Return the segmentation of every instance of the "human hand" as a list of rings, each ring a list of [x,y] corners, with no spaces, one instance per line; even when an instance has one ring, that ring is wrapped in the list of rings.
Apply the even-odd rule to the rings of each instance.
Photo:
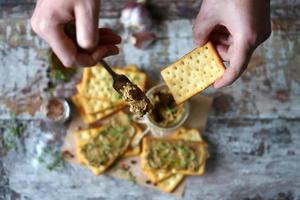
[[[215,88],[219,88],[230,85],[243,73],[247,66],[252,54],[256,47],[267,39],[271,35],[270,14],[270,0],[203,0],[200,11],[194,23],[193,32],[195,42],[197,46],[203,46],[209,39],[213,42],[223,61],[229,61],[230,65],[226,70],[223,76],[213,84]]]
[[[119,50],[116,45],[121,42],[121,38],[109,28],[102,28],[98,29],[98,24],[100,4],[100,0],[37,0],[35,9],[31,19],[31,25],[34,31],[41,37],[48,42],[54,52],[61,61],[66,67],[85,66],[91,66],[95,64],[104,57],[117,54]],[[76,42],[67,36],[64,30],[65,25],[70,22],[75,22],[76,28]]]

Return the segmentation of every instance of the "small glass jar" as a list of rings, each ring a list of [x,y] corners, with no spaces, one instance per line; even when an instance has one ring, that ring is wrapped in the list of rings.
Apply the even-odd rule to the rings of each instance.
[[[141,117],[133,116],[135,117],[133,119],[137,122],[146,126],[146,128],[143,133],[142,135],[146,135],[146,134],[150,133],[155,137],[162,137],[168,135],[181,126],[182,126],[187,119],[190,113],[190,104],[186,101],[183,105],[184,110],[180,118],[177,123],[171,125],[166,127],[161,126],[152,119],[151,118],[149,113],[140,118]],[[148,98],[153,94],[156,92],[161,90],[167,87],[165,84],[160,84],[158,85],[153,87],[145,94]]]
[[[69,102],[66,99],[62,98],[55,97],[51,97],[45,100],[44,100],[41,106],[41,111],[43,114],[46,120],[50,122],[57,123],[61,124],[65,122],[70,118],[71,110]]]

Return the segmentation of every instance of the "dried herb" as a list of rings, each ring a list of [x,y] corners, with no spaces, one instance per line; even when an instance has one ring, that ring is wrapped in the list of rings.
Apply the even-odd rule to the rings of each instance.
[[[87,144],[83,146],[82,151],[84,154],[86,158],[90,163],[93,166],[97,167],[106,163],[110,160],[110,159],[115,157],[117,152],[124,148],[129,141],[128,140],[128,139],[124,133],[128,128],[129,127],[123,126],[118,126],[114,127],[110,125],[107,129],[103,130],[101,130],[99,134],[94,139],[92,142]]]
[[[136,184],[136,178],[132,173],[131,171],[127,171],[127,173],[129,181],[135,184]]]
[[[51,77],[57,82],[66,82],[70,81],[70,77],[66,76],[61,70],[53,70],[51,73]]]
[[[53,154],[52,155],[53,159],[51,163],[47,164],[47,166],[46,166],[48,170],[52,171],[54,170],[63,169],[65,166],[65,162],[64,158],[61,153],[55,153]]]
[[[5,156],[10,150],[18,148],[17,147],[17,146],[16,142],[2,136],[0,138],[0,142],[2,145],[2,151]]]
[[[60,152],[55,151],[50,148],[45,148],[43,152],[37,159],[39,162],[45,164],[45,167],[50,171],[56,171],[61,170],[65,167],[66,163],[64,155]]]
[[[25,129],[24,125],[22,124],[18,121],[17,120],[16,113],[14,112],[11,113],[11,118],[9,126],[9,134],[13,136],[20,137],[23,132]]]
[[[130,166],[126,164],[123,163],[120,168],[120,171],[121,169],[123,173],[127,176],[129,181],[135,184],[136,182],[136,178],[132,173],[130,170]]]
[[[16,150],[18,146],[17,145],[17,141],[21,136],[25,129],[25,126],[17,120],[17,117],[15,112],[12,112],[10,115],[10,120],[7,125],[1,124],[0,123],[0,128],[4,134],[0,135],[0,143],[2,148],[1,149],[3,154],[6,155],[10,150],[14,149]]]
[[[135,184],[136,184],[137,180],[136,182],[136,177],[134,176],[130,170],[130,166],[128,164],[124,163],[120,164],[122,165],[118,164],[116,164],[111,168],[115,171],[119,171],[125,175],[126,175],[129,181]]]
[[[167,107],[167,110],[172,113],[176,113],[178,109],[176,108],[178,107]]]

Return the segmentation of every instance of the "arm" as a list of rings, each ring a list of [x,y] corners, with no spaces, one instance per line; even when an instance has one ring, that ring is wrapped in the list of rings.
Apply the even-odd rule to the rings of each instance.
[[[35,9],[31,19],[31,25],[34,31],[41,37],[48,42],[54,52],[66,67],[83,66],[91,66],[95,64],[104,57],[116,54],[118,53],[118,49],[116,45],[121,42],[121,38],[111,30],[106,28],[98,29],[98,23],[100,4],[100,0],[37,0]],[[64,25],[74,20],[76,27],[76,43],[67,36],[64,31]]]
[[[252,54],[256,47],[266,40],[270,35],[271,31],[270,18],[270,0],[203,0],[203,2],[199,13],[195,21],[193,32],[196,45],[201,46],[205,44],[208,39],[212,40],[218,51],[221,57],[225,61],[229,61],[230,65],[226,70],[223,76],[213,84],[215,88],[219,88],[230,85],[243,73],[247,66]]]

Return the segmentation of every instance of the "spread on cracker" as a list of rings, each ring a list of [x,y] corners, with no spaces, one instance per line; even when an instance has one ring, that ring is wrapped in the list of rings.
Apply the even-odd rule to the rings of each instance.
[[[194,141],[179,139],[172,139],[174,138],[165,139],[145,138],[143,141],[142,164],[142,168],[146,171],[170,173],[176,173],[188,175],[202,175],[204,172],[205,162],[208,157],[207,148],[206,143],[198,141]]]
[[[135,135],[136,129],[131,125],[127,115],[121,112],[110,119],[110,120],[106,125],[95,128],[89,129],[78,130],[76,134],[76,145],[78,157],[80,162],[86,165],[97,175],[101,173],[107,169],[118,158],[124,154],[130,145],[133,136]]]
[[[185,142],[181,140],[175,141],[152,140],[149,145],[150,145],[149,151],[147,157],[147,161],[150,168],[154,169],[169,170],[173,169],[180,170],[189,170],[195,173],[199,167],[200,167],[201,163],[199,159],[199,153],[197,152],[197,148],[195,144],[189,142]]]
[[[82,147],[82,151],[88,161],[92,166],[97,167],[101,165],[104,165],[116,155],[113,154],[118,153],[118,151],[124,148],[128,142],[127,135],[123,133],[128,129],[128,127],[120,126],[116,126],[114,127],[110,126],[103,130],[99,131],[98,135],[91,141],[92,142],[87,144]]]
[[[172,179],[173,186],[176,186],[175,181],[176,182],[180,181],[178,175],[180,174],[175,174],[170,171],[159,171],[155,169],[146,168],[145,161],[146,157],[145,156],[147,148],[143,148],[142,156],[143,160],[142,161],[144,167],[144,172],[145,174],[152,182],[157,183],[162,183],[162,185],[167,185],[164,183],[168,182],[168,179]],[[203,142],[203,140],[198,131],[199,130],[193,129],[187,129],[183,127],[179,127],[174,133],[169,136],[169,139],[185,140],[190,141],[194,141]],[[205,157],[209,157],[208,153],[205,149]],[[176,175],[177,176],[176,181],[171,177],[175,176]],[[204,169],[204,167],[205,163],[203,163],[201,168]],[[184,178],[183,174],[182,176],[182,180]]]

